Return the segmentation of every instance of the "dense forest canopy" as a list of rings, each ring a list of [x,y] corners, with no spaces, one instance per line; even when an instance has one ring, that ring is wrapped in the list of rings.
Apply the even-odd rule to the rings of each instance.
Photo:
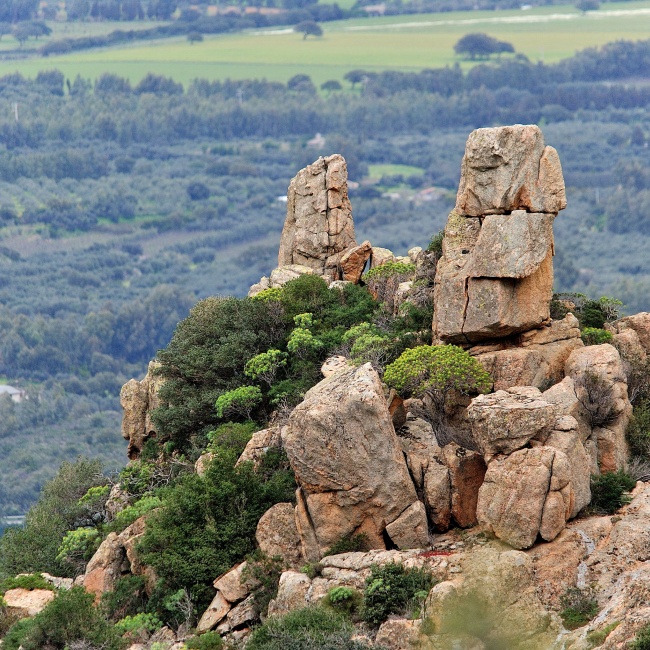
[[[619,296],[629,313],[650,308],[650,263],[647,253],[650,224],[650,154],[648,133],[650,42],[620,42],[585,51],[557,65],[532,64],[523,57],[481,64],[465,74],[457,67],[409,72],[362,73],[363,88],[319,94],[310,80],[286,85],[262,80],[212,82],[197,79],[188,87],[152,74],[135,86],[116,75],[104,75],[95,84],[50,70],[29,81],[18,74],[0,78],[0,93],[5,109],[0,116],[0,369],[6,383],[26,388],[30,398],[19,405],[3,397],[0,408],[0,500],[8,513],[22,513],[58,463],[82,453],[102,456],[113,467],[124,461],[123,443],[119,435],[119,386],[131,376],[142,376],[147,362],[167,343],[175,325],[197,299],[210,295],[245,295],[249,285],[274,268],[287,184],[296,171],[321,155],[339,151],[347,158],[351,179],[359,183],[351,192],[357,236],[402,254],[413,245],[425,245],[442,226],[453,201],[464,143],[471,128],[508,123],[539,123],[562,157],[570,207],[556,220],[556,289]]]

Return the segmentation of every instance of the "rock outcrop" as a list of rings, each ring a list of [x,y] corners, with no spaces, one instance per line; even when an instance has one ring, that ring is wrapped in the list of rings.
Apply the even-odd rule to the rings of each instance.
[[[325,276],[332,280],[339,280],[339,264],[345,251],[356,246],[350,203],[347,190],[347,166],[343,157],[336,154],[325,158],[320,158],[314,163],[301,170],[290,183],[288,192],[287,214],[281,238],[278,260],[278,267],[297,264],[310,268],[318,275]]]
[[[56,596],[55,591],[47,589],[36,589],[14,588],[6,591],[3,596],[6,609],[9,616],[20,618],[32,617],[41,612]]]
[[[539,327],[549,320],[549,305],[552,291],[553,219],[566,205],[563,178],[558,156],[553,148],[544,146],[543,136],[538,126],[517,126],[475,130],[469,137],[461,169],[461,179],[455,208],[449,216],[443,241],[443,255],[438,264],[435,286],[434,335],[437,340],[449,343],[471,343],[509,336]]]
[[[127,452],[128,457],[132,460],[138,458],[145,441],[156,434],[155,426],[151,419],[151,412],[160,405],[158,392],[163,382],[162,378],[155,373],[158,363],[152,360],[149,364],[147,375],[140,382],[135,379],[129,380],[122,388],[120,394],[120,402],[124,412],[122,423],[122,436],[129,441]]]
[[[532,547],[538,535],[550,542],[561,532],[573,509],[573,491],[571,483],[571,469],[566,455],[561,451],[548,447],[519,449],[505,458],[496,458],[489,463],[484,482],[479,491],[478,508],[478,522],[517,550]]]
[[[369,364],[356,368],[345,368],[327,377],[306,393],[304,401],[294,410],[282,435],[283,444],[299,485],[297,521],[307,558],[325,551],[345,536],[364,533],[372,547],[384,549],[386,533],[390,537],[389,526],[396,538],[392,542],[401,547],[424,546],[427,542],[427,524],[424,509],[414,504],[418,501],[392,422],[379,377]]]

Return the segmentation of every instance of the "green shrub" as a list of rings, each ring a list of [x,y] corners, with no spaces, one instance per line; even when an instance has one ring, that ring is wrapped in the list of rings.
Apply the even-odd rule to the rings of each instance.
[[[216,632],[208,632],[204,634],[186,641],[185,645],[188,650],[220,650],[223,646],[223,642],[220,635]]]
[[[356,535],[347,535],[342,538],[326,551],[325,556],[335,555],[350,552],[369,551],[369,542],[367,536],[364,534],[358,534]]]
[[[167,594],[182,589],[187,589],[198,611],[203,611],[210,601],[214,593],[211,585],[215,575],[224,573],[254,550],[256,526],[261,516],[275,503],[289,501],[294,498],[295,482],[293,475],[286,467],[281,454],[268,454],[256,471],[250,462],[234,467],[239,455],[235,449],[219,447],[213,450],[214,456],[203,477],[193,474],[182,476],[175,485],[167,490],[163,506],[149,517],[146,531],[138,549],[141,560],[146,564],[153,567],[162,581],[157,612],[164,620],[168,615],[162,604]]]
[[[121,636],[127,636],[129,640],[146,639],[151,634],[160,629],[163,625],[162,621],[154,614],[141,612],[137,614],[125,616],[115,624],[115,628]]]
[[[650,624],[645,624],[637,633],[632,643],[628,645],[629,650],[650,650]]]
[[[90,528],[84,527],[66,533],[59,547],[57,557],[57,561],[71,565],[77,574],[82,573],[86,565],[100,545],[102,537],[99,531],[95,528]]]
[[[159,507],[162,506],[163,502],[160,497],[151,495],[143,497],[131,505],[125,508],[117,514],[110,526],[110,530],[119,532],[125,529],[141,517]]]
[[[570,630],[576,629],[585,625],[597,615],[599,610],[597,601],[595,599],[591,590],[581,589],[575,587],[567,589],[560,600],[560,606],[564,609],[559,613],[562,619],[565,627]]]
[[[581,338],[585,345],[598,345],[611,342],[613,338],[612,333],[606,330],[592,327],[585,327],[581,333]]]
[[[323,606],[331,608],[348,616],[353,616],[362,609],[363,597],[357,590],[350,587],[340,586],[330,589],[328,593],[323,600]]]
[[[103,592],[101,599],[101,610],[109,620],[115,621],[144,612],[147,604],[147,598],[145,590],[145,581],[142,576],[126,575],[117,580],[112,591]]]
[[[320,562],[312,562],[306,564],[301,567],[300,571],[306,575],[312,580],[316,577],[318,577],[322,574],[323,566]]]
[[[233,415],[237,415],[245,419],[250,419],[251,414],[254,410],[262,402],[262,393],[259,387],[255,386],[241,386],[219,396],[215,403],[217,415],[220,419]]]
[[[279,371],[287,365],[287,354],[277,349],[271,349],[255,356],[246,362],[244,370],[245,375],[252,379],[262,381],[269,385],[272,385]]]
[[[271,348],[279,348],[289,328],[284,312],[275,301],[228,298],[208,298],[199,302],[191,311],[189,317],[179,323],[168,346],[157,355],[161,365],[157,372],[165,381],[160,390],[161,406],[152,413],[156,427],[158,444],[163,445],[170,441],[178,451],[185,452],[194,444],[203,449],[206,433],[219,423],[219,416],[214,406],[218,397],[245,384],[244,368],[247,360]]]
[[[28,619],[27,623],[21,621],[12,627],[5,638],[2,650],[17,650],[21,647],[25,650],[41,650],[48,648],[55,650],[63,650],[73,642],[80,641],[109,650],[120,650],[125,646],[117,630],[105,620],[93,606],[94,596],[80,587],[74,587],[70,590],[59,592],[56,598],[32,619]]]
[[[425,570],[412,568],[407,570],[400,564],[391,563],[381,566],[375,565],[371,566],[371,575],[367,578],[364,593],[363,616],[364,620],[373,625],[378,626],[391,614],[402,614],[414,606],[423,592],[428,592],[434,584],[432,576]]]
[[[630,502],[630,497],[627,493],[633,489],[636,484],[635,480],[623,471],[611,472],[599,475],[592,475],[591,480],[591,492],[592,496],[590,506],[590,510],[596,513],[605,514],[613,514],[620,508]]]
[[[321,607],[311,607],[291,612],[285,616],[269,618],[263,625],[254,630],[247,645],[245,650],[361,650],[368,647],[350,639],[355,631],[352,625],[346,617],[330,609]]]
[[[580,323],[583,328],[591,328],[602,329],[606,321],[605,313],[603,311],[599,302],[595,300],[587,300],[583,306],[580,315]]]
[[[444,237],[444,230],[441,230],[431,238],[430,242],[427,248],[427,251],[442,254],[442,244]]]
[[[394,276],[409,276],[414,274],[416,269],[415,265],[411,263],[395,262],[390,262],[390,261],[375,267],[365,273],[363,277],[364,281],[368,282],[382,278],[388,278]]]
[[[11,589],[17,589],[19,588],[28,590],[43,589],[55,591],[55,587],[49,582],[39,573],[33,574],[25,574],[3,580],[0,586],[0,595]]]
[[[239,456],[243,452],[253,433],[260,429],[256,422],[248,421],[243,423],[227,422],[217,427],[213,430],[207,433],[207,437],[210,443],[209,449],[214,448],[230,449]]]
[[[632,455],[646,458],[650,457],[650,403],[643,401],[634,406],[632,418],[631,418],[626,431],[626,436]]]
[[[596,648],[603,644],[611,632],[619,626],[620,622],[616,621],[599,630],[593,630],[587,634],[586,639],[589,643],[591,648]],[[650,650],[650,643],[646,649]]]
[[[421,396],[427,393],[433,397],[443,398],[451,389],[466,394],[488,391],[492,383],[491,378],[478,361],[459,347],[451,345],[441,345],[437,346],[420,346],[405,350],[395,362],[387,366],[384,376],[384,381],[405,396]]]

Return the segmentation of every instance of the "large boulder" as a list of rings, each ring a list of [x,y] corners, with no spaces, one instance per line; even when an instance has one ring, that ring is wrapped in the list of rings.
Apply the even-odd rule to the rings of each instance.
[[[369,363],[357,368],[346,368],[327,377],[306,393],[304,401],[295,408],[282,435],[283,444],[300,487],[296,517],[304,548],[306,544],[310,546],[305,556],[312,554],[315,541],[321,554],[346,535],[365,534],[373,548],[383,548],[385,530],[418,500],[393,426],[379,376]],[[422,520],[420,545],[426,545],[426,518],[422,509],[418,515]]]
[[[351,209],[347,187],[347,166],[343,156],[337,154],[322,158],[298,172],[291,182],[288,189],[287,214],[282,234],[278,259],[278,267],[297,264],[313,269],[315,274],[325,276],[332,280],[339,280],[339,264],[343,253],[356,245]]]
[[[372,249],[372,244],[367,240],[360,245],[352,247],[344,252],[340,260],[341,271],[343,280],[352,282],[356,284],[360,281],[364,269],[371,255]]]
[[[480,216],[494,214],[506,214],[516,210],[531,212],[557,213],[566,207],[565,187],[559,158],[555,149],[545,145],[542,131],[536,125],[515,125],[505,127],[477,129],[469,135],[461,168],[461,176],[456,205],[458,211],[469,216]]]
[[[123,385],[120,394],[120,402],[123,409],[122,436],[129,441],[127,452],[128,457],[133,460],[138,458],[144,444],[148,439],[157,433],[151,417],[152,411],[160,405],[158,394],[164,380],[155,372],[160,365],[152,360],[149,364],[146,376],[140,381],[132,379]]]
[[[608,326],[608,329],[619,335],[628,334],[633,332],[636,336],[632,338],[637,340],[641,351],[645,354],[637,356],[644,356],[650,353],[650,312],[641,312],[634,315],[625,317]]]
[[[538,535],[548,541],[553,540],[562,530],[573,509],[574,498],[571,483],[571,468],[565,453],[550,447],[541,447],[521,449],[505,457],[494,458],[489,464],[484,483],[480,488],[477,508],[479,522],[501,539],[518,550],[532,547]]]
[[[87,591],[95,595],[97,603],[104,592],[113,591],[115,584],[120,577],[129,570],[129,566],[124,545],[117,533],[111,532],[102,543],[89,562],[84,575],[77,579],[78,583],[83,585]]]
[[[56,596],[55,591],[47,589],[35,589],[31,590],[23,588],[14,588],[6,591],[3,596],[7,612],[10,616],[14,616],[22,618],[28,617],[32,617],[41,612]]]
[[[271,507],[259,520],[256,531],[256,540],[261,551],[269,557],[278,556],[282,557],[287,567],[298,567],[305,563],[301,548],[301,542],[295,519],[294,506],[290,503],[278,503]]]
[[[523,447],[533,438],[551,430],[556,420],[557,412],[554,406],[543,399],[540,392],[536,388],[531,388],[523,394],[515,389],[478,396],[472,400],[467,412],[476,446],[488,459],[497,454],[509,454]]]

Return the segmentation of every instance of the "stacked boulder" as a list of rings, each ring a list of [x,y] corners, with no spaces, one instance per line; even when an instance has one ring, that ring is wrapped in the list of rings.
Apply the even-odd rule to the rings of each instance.
[[[279,287],[302,275],[315,275],[323,278],[329,285],[340,281],[358,284],[366,267],[371,268],[401,259],[408,262],[408,258],[397,258],[387,249],[374,246],[367,240],[360,244],[356,242],[350,201],[348,197],[348,178],[346,161],[339,153],[325,158],[322,157],[298,172],[289,185],[287,196],[287,213],[281,237],[277,266],[268,277],[264,277],[250,288],[248,295],[253,296],[266,289]]]
[[[557,151],[545,145],[541,130],[534,125],[479,129],[469,135],[463,160],[456,206],[448,218],[443,243],[443,256],[438,265],[435,288],[434,334],[438,341],[449,343],[475,343],[531,330],[549,321],[549,306],[552,292],[553,220],[566,205],[563,176]]]

